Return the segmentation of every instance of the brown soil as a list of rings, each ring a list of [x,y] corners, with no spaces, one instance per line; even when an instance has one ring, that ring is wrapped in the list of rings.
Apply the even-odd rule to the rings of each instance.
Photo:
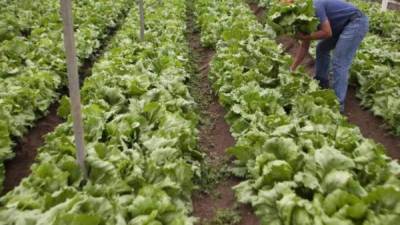
[[[368,138],[372,139],[381,144],[384,145],[388,152],[387,152],[391,157],[396,159],[400,159],[400,138],[393,135],[389,133],[387,128],[383,125],[384,123],[383,119],[378,117],[374,116],[372,112],[362,108],[359,101],[356,97],[356,88],[351,86],[350,85],[348,92],[346,102],[346,115],[351,123],[357,125],[360,129],[363,135]]]
[[[192,198],[193,201],[194,211],[193,215],[201,219],[199,224],[205,225],[208,222],[214,217],[217,210],[226,209],[234,209],[240,214],[241,220],[240,225],[256,225],[260,223],[257,217],[253,214],[251,206],[240,204],[237,208],[236,206],[237,204],[232,187],[238,184],[240,180],[233,178],[227,178],[226,180],[222,180],[214,189],[213,195],[203,193],[199,192],[194,194]],[[230,223],[225,225],[231,225]]]
[[[400,1],[399,1],[393,0],[395,1],[390,1],[388,4],[388,9],[393,10],[400,10]],[[380,0],[375,0],[375,1],[380,4],[378,4],[376,5],[380,7],[382,5],[379,5],[383,2]]]
[[[264,23],[266,14],[266,12],[265,8],[261,7],[258,6],[258,3],[254,2],[247,0],[249,1],[247,1],[250,8],[253,12],[257,18],[258,21],[262,23]]]
[[[396,159],[400,159],[400,138],[393,135],[384,125],[384,120],[373,115],[370,111],[366,110],[361,107],[360,102],[356,97],[356,89],[353,87],[349,87],[346,102],[346,115],[348,118],[349,122],[358,126],[365,137],[372,139],[381,144],[387,149],[388,153],[391,157]],[[286,36],[278,37],[277,41],[282,44],[284,50],[290,54],[291,56],[295,56],[299,45],[295,39]],[[308,54],[302,64],[306,69],[307,72],[313,77],[315,73],[315,61],[312,56]],[[258,5],[250,2],[250,8],[258,15],[265,15],[265,9],[257,6]]]
[[[388,4],[388,9],[395,10],[400,10],[400,3],[392,3],[392,2]]]
[[[216,51],[202,47],[200,41],[200,34],[196,29],[194,25],[194,17],[193,12],[188,11],[188,37],[190,48],[194,57],[197,72],[192,85],[192,93],[199,105],[201,113],[202,122],[199,128],[200,134],[199,146],[207,155],[207,160],[211,167],[219,168],[225,166],[221,164],[229,164],[229,157],[226,153],[227,148],[233,146],[235,142],[229,130],[229,125],[224,121],[225,109],[218,103],[218,99],[212,92],[211,85],[208,78],[209,64]],[[215,217],[218,210],[224,210],[231,209],[240,215],[241,219],[240,225],[254,225],[259,224],[258,220],[253,213],[250,206],[237,203],[233,192],[232,187],[238,184],[240,180],[231,176],[227,176],[218,181],[209,193],[201,190],[193,194],[192,198],[193,202],[193,215],[199,219],[199,224],[205,224],[210,221]]]
[[[23,178],[29,175],[31,171],[30,168],[34,161],[37,153],[38,148],[43,145],[45,135],[50,132],[53,131],[56,126],[62,122],[61,118],[57,116],[58,103],[52,104],[49,109],[49,114],[45,117],[37,121],[36,125],[29,131],[27,135],[20,140],[19,141],[14,149],[16,156],[10,160],[5,162],[5,166],[6,172],[5,177],[3,194],[4,194],[11,190],[20,183]]]

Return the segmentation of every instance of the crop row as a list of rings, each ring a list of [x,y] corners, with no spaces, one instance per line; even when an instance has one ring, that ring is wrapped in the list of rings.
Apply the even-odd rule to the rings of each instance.
[[[38,28],[44,25],[45,17],[54,10],[56,5],[57,5],[57,1],[34,1],[20,0],[16,1],[0,0],[0,43],[6,40],[10,40],[16,38],[28,37],[33,29]]]
[[[400,165],[385,155],[385,149],[380,145],[363,137],[358,128],[348,123],[339,112],[338,102],[332,91],[320,90],[316,82],[303,73],[289,71],[290,59],[275,42],[270,28],[259,25],[247,6],[241,0],[226,0],[222,1],[198,0],[196,6],[196,12],[203,37],[215,37],[213,45],[216,49],[216,55],[211,63],[210,79],[221,103],[228,111],[226,119],[237,142],[228,152],[237,158],[236,175],[243,177],[244,181],[235,187],[237,198],[241,203],[250,203],[263,224],[311,224],[372,224],[395,224],[399,221],[400,195],[399,183]],[[217,24],[223,24],[219,30],[212,29]]]
[[[355,5],[369,16],[370,27],[370,31],[375,34],[380,36],[382,38],[387,39],[392,42],[398,44],[400,40],[400,15],[398,11],[394,11],[390,10],[386,11],[385,12],[381,11],[381,5],[377,3],[358,0],[351,0],[350,2],[354,3]]]
[[[358,7],[368,15],[370,22],[370,34],[366,37],[361,46],[354,61],[352,69],[352,77],[359,87],[358,96],[361,100],[362,105],[370,109],[376,115],[381,116],[392,129],[396,135],[400,135],[400,55],[399,51],[400,47],[399,41],[400,33],[400,21],[399,12],[391,11],[385,12],[381,12],[378,4],[357,1],[353,1]]]
[[[146,1],[146,29],[144,42],[138,41],[138,13],[135,6],[130,12],[123,26],[100,61],[95,64],[92,76],[85,80],[82,91],[85,136],[89,179],[84,182],[75,160],[75,150],[73,142],[72,127],[67,98],[62,99],[59,114],[69,119],[46,138],[46,144],[41,148],[37,161],[32,168],[32,174],[13,190],[0,199],[0,224],[108,224],[129,225],[158,224],[183,225],[193,224],[194,219],[189,216],[191,209],[191,191],[194,186],[191,180],[199,173],[198,160],[202,156],[197,150],[197,126],[198,118],[195,112],[195,103],[189,93],[185,83],[189,76],[187,69],[189,65],[188,48],[185,36],[186,28],[186,6],[184,0]]]
[[[399,42],[400,26],[399,12],[393,11],[381,12],[379,4],[356,0],[352,0],[362,11],[368,15],[370,23],[370,33],[363,41],[352,66],[351,75],[352,83],[358,86],[357,95],[361,100],[361,104],[365,107],[370,109],[376,115],[381,116],[396,135],[400,135],[400,79],[398,75],[400,72],[400,54],[399,52],[400,46]],[[292,35],[296,33],[290,30],[294,27],[304,28],[303,32],[310,32],[305,29],[312,24],[312,18],[315,18],[313,9],[308,8],[313,5],[305,1],[298,1],[294,4],[282,6],[280,2],[276,0],[259,0],[259,5],[266,8],[268,12],[265,20],[275,29],[284,27],[288,30],[284,33]],[[310,53],[315,56],[315,47],[318,42],[314,42]],[[279,22],[279,26],[275,26],[275,22]],[[303,26],[295,26],[301,24]]]
[[[0,161],[0,184],[4,176],[3,161],[13,157],[12,147],[13,139],[20,138],[33,124],[35,120],[47,113],[49,107],[59,96],[58,90],[66,84],[66,66],[64,53],[62,25],[59,6],[59,1],[49,1],[12,1],[5,8],[11,10],[0,17],[1,21],[12,27],[13,22],[9,21],[24,23],[23,21],[15,21],[24,16],[32,16],[38,20],[29,25],[30,37],[16,36],[0,42]],[[79,62],[82,63],[84,59],[89,57],[100,44],[100,40],[104,38],[110,28],[114,27],[124,11],[133,4],[131,0],[121,0],[113,1],[103,0],[99,1],[86,0],[75,2],[74,8],[76,28],[77,47]]]
[[[44,48],[50,52],[58,54],[54,58],[62,58],[63,51],[62,34],[62,23],[60,13],[60,1],[54,1],[47,0],[39,2],[21,1],[16,1],[0,4],[5,6],[1,9],[2,13],[0,19],[2,25],[7,27],[0,28],[5,33],[3,39],[0,39],[1,59],[0,78],[14,77],[17,76],[29,67],[43,67],[47,68],[50,66],[61,67],[45,62],[40,62],[46,59],[44,53],[39,53],[40,48]],[[86,0],[84,1],[75,1],[73,5],[74,18],[78,49],[78,56],[82,59],[89,57],[94,49],[99,46],[99,39],[106,34],[107,29],[115,25],[122,10],[131,6],[128,0],[111,3],[110,1],[101,0],[101,1]],[[45,46],[46,42],[50,46]]]

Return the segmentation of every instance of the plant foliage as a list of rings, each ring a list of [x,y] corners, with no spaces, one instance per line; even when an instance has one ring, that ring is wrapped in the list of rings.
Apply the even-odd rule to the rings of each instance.
[[[398,199],[400,195],[400,165],[386,156],[384,148],[380,145],[363,137],[358,128],[348,123],[340,113],[336,97],[332,91],[320,90],[316,82],[302,72],[289,72],[290,60],[270,36],[262,33],[262,28],[252,16],[244,16],[244,21],[240,16],[232,15],[232,23],[224,29],[214,45],[217,53],[212,62],[211,81],[220,101],[227,109],[226,119],[237,142],[228,152],[237,158],[236,174],[245,180],[235,187],[237,199],[243,203],[250,203],[261,220],[261,224],[276,225],[303,224],[313,225],[320,224],[364,224],[397,224],[400,219]],[[218,11],[226,3],[207,0],[200,0],[197,11],[207,17],[205,6],[210,7],[218,14],[217,18],[226,18],[224,10]],[[238,1],[230,0],[228,4],[232,4],[244,14],[251,14],[247,6]],[[233,38],[225,38],[224,33],[248,34]],[[207,35],[209,25],[201,32]],[[238,27],[235,23],[248,24]]]
[[[291,3],[285,3],[280,0],[270,0],[268,5],[267,18],[267,22],[277,33],[279,35],[283,34],[288,35],[294,35],[298,33],[302,33],[309,34],[317,30],[319,22],[315,15],[315,12],[312,0],[296,0]]]
[[[124,24],[100,61],[95,64],[92,76],[85,80],[82,90],[83,113],[87,156],[86,161],[89,173],[87,182],[82,182],[82,176],[76,162],[71,117],[67,100],[63,100],[60,112],[68,120],[47,136],[45,145],[41,148],[36,162],[32,167],[32,174],[22,181],[20,185],[0,199],[0,224],[73,224],[96,225],[107,224],[128,225],[191,225],[196,220],[188,215],[191,211],[191,192],[194,187],[192,179],[200,173],[198,162],[202,156],[197,150],[197,116],[194,102],[185,83],[189,75],[186,70],[188,66],[188,47],[185,36],[186,12],[185,1],[179,0],[157,1],[146,1],[146,30],[144,43],[138,40],[139,21],[137,7],[133,7]]]
[[[22,0],[14,1],[0,0],[0,128],[0,165],[5,160],[13,157],[12,149],[13,143],[10,139],[21,138],[38,118],[46,114],[49,107],[59,97],[58,90],[66,84],[66,71],[65,54],[63,45],[62,26],[59,1],[48,0],[40,1],[32,1]],[[85,0],[81,1],[74,1],[74,17],[78,59],[80,63],[91,55],[100,44],[100,40],[105,36],[109,29],[115,26],[123,12],[132,1],[128,0],[111,1],[107,0]],[[0,182],[3,178],[3,166],[0,166]]]

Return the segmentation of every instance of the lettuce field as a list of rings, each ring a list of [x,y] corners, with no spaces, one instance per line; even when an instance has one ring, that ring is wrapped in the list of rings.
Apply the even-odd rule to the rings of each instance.
[[[72,0],[81,97],[88,178],[83,175],[77,163],[70,100],[66,89],[68,82],[59,1],[0,0],[0,225],[319,225],[400,225],[400,217],[400,118],[400,11],[381,12],[379,4],[358,0],[351,1],[370,17],[370,31],[356,55],[349,76],[355,92],[349,94],[349,108],[344,115],[339,112],[339,104],[333,91],[320,88],[318,82],[312,78],[314,52],[308,56],[310,62],[291,72],[292,52],[299,45],[293,37],[298,32],[312,32],[318,26],[311,0],[297,1],[291,5],[284,5],[278,0],[144,0],[145,30],[144,41],[139,38],[140,23],[138,2],[133,0]]]

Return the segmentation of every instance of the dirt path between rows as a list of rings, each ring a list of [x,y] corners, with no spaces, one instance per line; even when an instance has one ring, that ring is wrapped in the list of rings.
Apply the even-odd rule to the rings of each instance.
[[[195,65],[194,72],[194,76],[190,82],[192,96],[194,97],[199,106],[200,113],[202,120],[199,128],[200,134],[199,144],[201,149],[207,155],[206,160],[211,169],[206,179],[215,179],[214,182],[206,184],[205,188],[194,193],[192,197],[193,203],[193,215],[199,219],[199,224],[203,225],[207,224],[214,225],[255,225],[259,223],[250,206],[237,204],[232,187],[238,184],[241,181],[228,173],[221,175],[220,172],[230,164],[231,160],[226,153],[227,148],[233,146],[235,142],[224,119],[225,111],[223,107],[219,104],[218,99],[212,92],[211,85],[208,78],[208,73],[210,68],[209,64],[215,54],[214,50],[201,47],[200,39],[200,32],[196,30],[193,11],[192,1],[188,0],[188,20],[187,24],[189,45]]]
[[[345,113],[348,118],[349,122],[359,127],[364,137],[372,139],[381,144],[386,148],[390,156],[395,159],[400,159],[400,138],[393,135],[387,127],[385,127],[383,119],[375,116],[369,111],[361,107],[360,102],[356,97],[356,88],[351,86],[350,85],[346,100],[346,111]],[[277,40],[290,55],[294,57],[299,46],[296,41],[288,37],[279,37]],[[312,56],[308,54],[302,64],[310,75],[314,77],[315,71],[314,60]],[[257,17],[260,22],[263,22],[265,15],[265,9],[260,7],[255,3],[249,3],[250,7]]]
[[[395,159],[400,159],[400,137],[397,137],[389,132],[389,128],[385,127],[385,123],[383,119],[378,117],[374,116],[372,112],[366,109],[362,108],[360,104],[360,100],[356,96],[356,88],[350,85],[348,92],[346,100],[346,115],[351,123],[357,125],[360,129],[363,135],[368,138],[372,139],[379,143],[383,144],[387,150],[388,155]]]
[[[35,125],[20,139],[16,141],[16,145],[13,150],[14,150],[16,154],[14,158],[5,162],[5,170],[6,170],[4,183],[4,187],[2,195],[6,194],[10,190],[19,185],[23,178],[27,177],[31,172],[30,166],[34,163],[37,154],[37,150],[44,144],[46,134],[52,132],[63,121],[57,114],[58,102],[54,102],[49,108],[48,114],[36,121]],[[85,59],[79,68],[80,84],[82,85],[85,79],[92,74],[92,70],[94,63],[100,59],[106,50],[110,42],[124,22],[130,8],[128,8],[121,13],[119,21],[116,26],[109,29],[102,40],[100,41],[100,45],[92,54],[89,58]],[[68,95],[67,87],[63,87],[59,92],[63,95]]]
[[[6,169],[5,177],[3,193],[4,194],[11,190],[19,184],[23,178],[28,176],[31,172],[29,167],[33,164],[36,157],[38,148],[43,145],[45,135],[53,130],[58,124],[62,123],[62,119],[57,116],[58,103],[54,103],[49,109],[48,115],[43,118],[38,120],[35,125],[23,138],[19,140],[15,148],[14,149],[16,156],[12,159],[5,162],[5,171]]]

